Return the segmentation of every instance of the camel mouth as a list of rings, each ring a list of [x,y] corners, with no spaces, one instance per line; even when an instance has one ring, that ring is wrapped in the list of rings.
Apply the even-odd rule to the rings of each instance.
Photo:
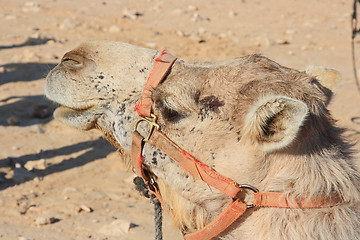
[[[78,108],[74,108],[62,105],[56,109],[54,113],[54,118],[66,124],[82,130],[89,130],[95,128],[95,125],[98,119],[101,115],[101,113],[99,113],[95,110],[94,109],[95,106],[89,106]]]
[[[69,111],[74,111],[79,113],[87,111],[94,107],[94,105],[87,105],[79,107],[71,107],[63,105],[59,105],[61,106],[57,108],[61,108]]]

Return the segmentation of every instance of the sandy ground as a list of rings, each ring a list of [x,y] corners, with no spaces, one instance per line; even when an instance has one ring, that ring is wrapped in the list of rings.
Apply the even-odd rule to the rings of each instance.
[[[165,48],[173,54],[190,62],[201,61],[220,61],[253,53],[261,53],[286,66],[302,70],[309,65],[321,65],[336,68],[342,72],[343,80],[330,106],[331,110],[339,125],[349,129],[346,133],[349,139],[355,142],[355,149],[360,150],[360,96],[356,89],[352,71],[350,40],[350,19],[353,1],[327,0],[270,0],[266,1],[234,0],[219,1],[213,0],[183,1],[149,0],[93,0],[39,0],[31,1],[13,0],[0,3],[0,239],[30,240],[91,239],[107,240],[118,239],[153,239],[153,209],[148,200],[139,196],[132,183],[134,175],[122,166],[118,154],[96,131],[82,132],[63,125],[52,118],[53,105],[43,97],[44,78],[49,70],[56,65],[64,54],[84,41],[94,39],[109,39],[160,50]],[[182,238],[171,225],[166,215],[164,221],[165,240]],[[357,60],[360,67],[360,45],[356,43],[358,54]]]

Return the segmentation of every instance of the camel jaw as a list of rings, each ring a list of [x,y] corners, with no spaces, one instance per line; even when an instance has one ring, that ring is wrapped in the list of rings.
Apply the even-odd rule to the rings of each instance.
[[[95,125],[97,120],[102,114],[98,111],[95,110],[97,109],[93,106],[87,107],[89,108],[72,108],[64,106],[61,106],[56,109],[54,113],[54,118],[72,127],[83,130],[89,130],[95,128]]]

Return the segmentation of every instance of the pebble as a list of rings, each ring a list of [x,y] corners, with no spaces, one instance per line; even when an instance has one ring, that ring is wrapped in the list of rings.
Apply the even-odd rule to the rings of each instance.
[[[7,124],[11,126],[14,126],[19,124],[19,118],[17,116],[14,115],[10,116],[7,120]]]
[[[131,10],[127,8],[128,9],[124,9],[123,13],[123,17],[126,18],[130,18],[128,19],[135,20],[139,18],[137,17],[143,16],[143,14],[135,10]]]
[[[13,15],[8,15],[4,18],[7,20],[13,20],[19,18],[19,16]]]
[[[20,214],[26,214],[29,209],[33,207],[37,207],[35,206],[37,205],[31,204],[30,205],[28,201],[24,201],[20,203],[19,206],[19,210]]]
[[[194,22],[202,21],[204,19],[198,14],[200,13],[194,13],[192,16],[191,20]]]
[[[45,159],[39,159],[41,160],[34,161],[30,161],[26,162],[27,163],[23,166],[29,171],[30,171],[34,169],[45,170],[47,167],[47,163]]]
[[[189,37],[189,34],[181,30],[176,30],[176,34],[181,37]]]
[[[196,6],[192,5],[188,5],[187,10],[190,11],[195,12],[193,11],[198,11],[198,8]]]
[[[290,50],[290,51],[287,52],[287,54],[291,56],[295,55],[295,53],[294,52]]]
[[[205,28],[204,27],[200,27],[198,30],[199,35],[203,35],[207,32]]]
[[[290,44],[289,40],[279,39],[277,41],[276,39],[276,44],[281,45],[286,45]]]
[[[272,39],[266,36],[263,36],[259,37],[256,39],[257,43],[258,46],[269,47],[276,44],[276,42]]]
[[[16,239],[19,240],[33,240],[33,238],[25,237],[27,236],[20,236]]]
[[[130,229],[137,227],[138,225],[123,219],[119,219],[117,220],[116,220],[111,223],[100,228],[99,232],[105,235],[110,236],[117,236],[129,233]]]
[[[108,32],[113,33],[117,33],[121,31],[122,29],[119,27],[115,25],[111,25],[108,29]]]
[[[40,4],[33,2],[26,2],[24,7],[22,9],[23,12],[30,12],[34,13],[39,12],[41,7]]]
[[[149,48],[156,48],[157,46],[158,45],[154,42],[149,42],[145,43],[145,46]]]
[[[296,32],[296,30],[292,29],[287,29],[285,32],[286,35],[294,35]]]
[[[56,218],[51,216],[38,216],[37,218],[36,216],[35,223],[37,225],[45,225],[54,223],[56,220]]]
[[[78,192],[78,190],[76,188],[72,187],[68,187],[66,188],[61,192],[65,195],[66,195],[70,193]]]
[[[90,213],[94,211],[93,209],[85,205],[81,205],[78,211],[79,212],[84,211]]]
[[[75,18],[71,17],[65,19],[64,20],[59,26],[60,29],[65,30],[73,29],[78,26],[80,25],[80,21]]]
[[[231,10],[231,12],[230,10],[228,14],[229,16],[230,17],[235,17],[239,14],[237,12]]]

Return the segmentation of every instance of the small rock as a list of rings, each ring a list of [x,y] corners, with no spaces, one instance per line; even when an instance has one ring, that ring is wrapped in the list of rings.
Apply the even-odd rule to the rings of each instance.
[[[237,12],[231,10],[231,12],[230,10],[228,15],[230,16],[228,17],[236,17],[238,15]]]
[[[113,33],[117,33],[121,31],[121,28],[115,25],[113,25],[109,27],[108,32]]]
[[[205,28],[204,27],[200,27],[198,30],[199,35],[202,35],[206,33],[207,32]]]
[[[196,6],[192,5],[188,5],[187,10],[193,12],[198,10],[198,8]]]
[[[187,37],[190,35],[181,30],[177,30],[176,33],[178,36],[183,37]]]
[[[191,20],[194,22],[202,21],[204,19],[198,14],[200,13],[194,13],[192,16]]]
[[[89,213],[93,212],[93,209],[85,205],[81,205],[80,207],[80,211],[78,212],[84,211]]]
[[[29,161],[23,166],[29,171],[30,171],[34,169],[45,170],[47,167],[47,163],[45,159],[39,159],[41,160],[33,161]]]
[[[158,45],[154,42],[149,42],[145,43],[145,46],[149,48],[156,48],[157,46]]]
[[[227,37],[227,33],[221,33],[217,35],[219,36],[217,37],[222,38],[226,38]]]
[[[19,236],[17,240],[32,240],[34,239],[24,236]]]
[[[290,50],[290,51],[287,52],[287,54],[291,56],[296,54],[294,52]]]
[[[8,15],[4,18],[7,20],[13,20],[19,18],[19,16],[13,15]]]
[[[296,30],[292,29],[287,29],[285,32],[286,35],[294,35],[296,32]]]
[[[308,34],[304,36],[308,39],[312,39],[313,38],[312,34]]]
[[[36,107],[33,112],[32,115],[34,118],[38,118],[43,119],[48,117],[52,115],[52,111],[51,107],[50,107],[46,105],[40,105]]]
[[[189,38],[194,41],[200,43],[202,43],[206,41],[199,36],[195,34],[191,34]]]
[[[287,40],[282,39],[278,39],[277,41],[276,39],[276,44],[281,45],[287,45],[291,43]]]
[[[117,236],[129,233],[130,229],[137,227],[138,225],[135,224],[125,220],[119,219],[114,221],[111,224],[103,226],[99,231],[101,233],[108,236]]]
[[[64,20],[59,26],[60,29],[65,30],[73,29],[78,26],[80,25],[80,21],[75,18],[71,17],[65,19]]]
[[[66,188],[61,192],[65,195],[66,195],[70,193],[78,192],[78,190],[76,188],[72,187],[68,187]]]
[[[258,38],[257,39],[258,44],[257,42],[257,44],[258,46],[269,47],[276,44],[276,42],[272,39],[266,36],[262,36]]]
[[[37,225],[45,225],[54,223],[56,220],[56,218],[51,216],[38,216],[37,218],[36,216],[35,223]]]
[[[19,206],[19,210],[20,214],[26,214],[29,209],[33,207],[37,207],[36,206],[35,204],[29,204],[29,202],[28,201],[24,201],[20,203]]]
[[[123,12],[123,17],[126,18],[130,18],[128,19],[135,20],[139,18],[137,17],[143,16],[143,14],[134,10],[126,9]]]
[[[33,2],[26,2],[24,7],[22,8],[23,12],[32,12],[34,13],[39,12],[40,8],[40,4]]]
[[[10,116],[7,120],[7,124],[13,126],[18,125],[19,123],[19,118],[17,116],[14,115]]]
[[[176,8],[172,10],[172,14],[175,15],[180,15],[184,13],[184,11],[183,10],[179,8]]]

